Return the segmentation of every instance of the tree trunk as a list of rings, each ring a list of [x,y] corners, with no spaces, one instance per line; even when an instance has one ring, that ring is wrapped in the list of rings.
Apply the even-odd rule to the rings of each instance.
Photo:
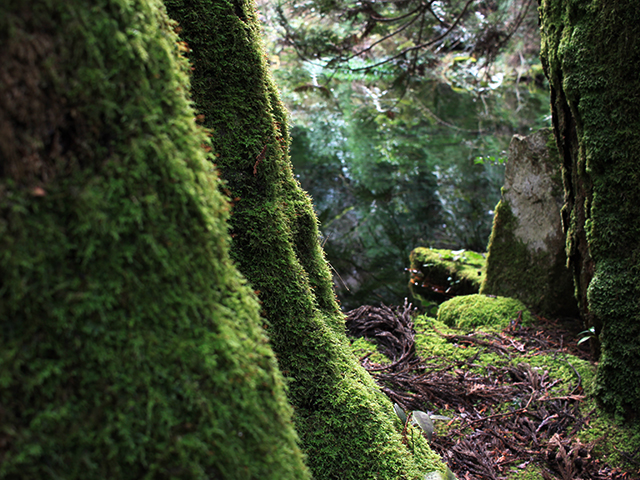
[[[123,2],[110,0],[49,2],[3,2],[0,12],[0,478],[63,479],[309,479],[299,448],[281,375],[261,327],[258,302],[230,261],[226,221],[228,206],[217,189],[219,182],[206,158],[207,137],[196,124],[188,99],[187,63],[179,56],[177,38],[161,4],[153,0]]]
[[[640,412],[640,195],[640,115],[640,4],[634,0],[541,0],[542,60],[550,82],[554,132],[564,163],[565,206],[563,212],[569,262],[573,268],[577,295],[582,311],[599,336],[602,352],[596,382],[596,395],[607,408],[634,417]]]
[[[232,252],[241,270],[258,292],[268,333],[283,372],[292,379],[289,390],[296,413],[296,426],[315,479],[417,479],[436,469],[444,471],[445,467],[421,437],[417,438],[413,457],[402,443],[399,424],[390,403],[350,352],[345,334],[344,320],[333,294],[331,275],[319,244],[317,222],[310,200],[293,177],[288,155],[289,137],[286,114],[269,73],[260,39],[260,29],[252,2],[245,0],[166,0],[168,11],[179,23],[180,34],[190,47],[189,57],[193,63],[193,99],[206,127],[211,130],[216,158],[234,205],[231,220],[233,243]]]

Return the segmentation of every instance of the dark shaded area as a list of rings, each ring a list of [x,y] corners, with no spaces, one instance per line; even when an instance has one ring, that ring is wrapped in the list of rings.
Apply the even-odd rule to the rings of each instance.
[[[347,326],[351,335],[377,340],[382,351],[394,361],[388,365],[379,365],[371,362],[367,354],[360,362],[372,375],[385,394],[405,410],[456,411],[446,433],[434,437],[431,446],[446,462],[459,479],[500,479],[508,476],[512,467],[524,468],[531,463],[542,466],[544,479],[627,479],[639,477],[613,468],[594,456],[594,444],[582,444],[576,434],[589,422],[591,413],[581,412],[580,403],[585,399],[581,377],[575,369],[576,379],[561,396],[551,390],[562,380],[554,379],[525,363],[515,366],[508,364],[483,366],[476,362],[478,355],[461,362],[439,357],[422,359],[415,355],[411,304],[400,307],[361,307],[348,313]],[[509,358],[522,352],[555,353],[562,359],[567,353],[585,358],[589,357],[588,352],[579,349],[575,341],[576,335],[566,330],[561,324],[538,317],[545,327],[522,327],[516,322],[500,334],[442,335],[449,341],[483,348]],[[631,465],[640,465],[640,452],[628,452],[623,455]]]
[[[478,293],[478,288],[476,284],[464,278],[458,278],[457,275],[445,271],[440,265],[430,264],[422,265],[418,268],[412,268],[407,270],[411,275],[410,281],[412,292],[428,300],[439,304],[455,296],[464,295],[469,295]]]

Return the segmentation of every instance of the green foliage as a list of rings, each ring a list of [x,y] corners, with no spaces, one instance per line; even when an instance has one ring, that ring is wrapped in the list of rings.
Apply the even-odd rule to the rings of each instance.
[[[535,13],[528,0],[511,0],[503,2],[483,2],[459,1],[422,3],[416,0],[373,4],[350,0],[339,2],[320,0],[297,2],[293,0],[282,0],[276,3],[274,16],[286,44],[291,45],[302,59],[320,62],[327,68],[357,73],[365,73],[371,76],[394,75],[398,84],[402,84],[412,77],[430,75],[437,65],[439,58],[447,54],[455,55],[456,66],[487,66],[507,44],[524,40],[535,28]],[[464,73],[457,72],[455,84],[480,90],[492,88],[492,79],[481,79],[475,74],[470,82]]]
[[[393,407],[402,425],[406,425],[408,417],[407,416],[403,409],[396,403],[394,403]]]
[[[0,404],[0,477],[10,479],[161,479],[166,478],[309,479],[291,422],[292,411],[286,400],[284,382],[261,326],[258,302],[229,260],[227,227],[228,205],[217,191],[219,181],[204,152],[209,141],[197,126],[188,100],[187,63],[180,57],[173,26],[156,0],[69,2],[4,2],[0,10],[0,60],[4,71],[0,84],[0,107],[3,129],[12,129],[12,135],[0,137]]]
[[[595,337],[595,327],[592,327],[590,328],[579,333],[579,335],[582,337],[578,340],[577,344],[579,345],[589,340],[594,337]]]
[[[361,18],[357,12],[365,4],[308,2],[282,6],[274,15],[270,1],[261,6],[272,45],[270,51],[275,73],[294,122],[291,156],[295,171],[304,189],[312,194],[321,224],[327,255],[337,273],[335,282],[342,305],[352,309],[364,303],[401,303],[406,294],[406,277],[403,273],[410,250],[420,245],[436,245],[443,248],[485,250],[491,227],[492,210],[499,199],[499,189],[503,181],[504,166],[498,162],[475,163],[478,157],[503,158],[512,133],[526,133],[531,126],[548,124],[548,98],[536,82],[543,77],[537,64],[537,38],[520,37],[511,44],[514,50],[505,55],[490,72],[480,66],[481,61],[458,49],[468,48],[486,32],[474,32],[475,26],[489,27],[492,14],[512,19],[518,8],[517,2],[478,7],[481,15],[470,14],[477,5],[468,8],[464,39],[458,38],[456,51],[446,54],[448,47],[420,54],[420,73],[399,73],[409,61],[390,62],[371,71],[337,67],[319,53],[311,60],[299,60],[315,48],[311,41],[321,29],[353,43]],[[412,36],[409,29],[385,47],[378,45],[366,60],[353,58],[348,65],[359,68],[384,57]],[[411,11],[411,3],[379,5],[370,8]],[[439,4],[433,8],[447,10],[447,15],[462,9],[463,5]],[[278,30],[278,14],[290,19],[289,29]],[[383,35],[380,24],[366,34],[376,39]],[[536,25],[532,9],[526,23]],[[335,15],[348,10],[347,17]],[[317,52],[327,52],[319,45]]]
[[[230,223],[233,240],[232,254],[259,296],[268,333],[283,373],[291,379],[289,387],[290,398],[295,407],[295,423],[315,479],[418,479],[427,471],[446,469],[423,439],[417,439],[408,451],[395,425],[393,408],[349,350],[343,319],[333,293],[330,272],[319,243],[317,221],[310,200],[294,179],[288,157],[289,135],[285,112],[267,68],[261,44],[260,31],[253,5],[247,1],[202,0],[195,2],[166,0],[168,11],[180,24],[182,38],[190,45],[189,57],[194,67],[193,100],[212,136],[213,152],[234,204]]]
[[[431,419],[429,415],[424,412],[420,411],[411,411],[412,421],[420,427],[425,433],[429,441],[431,441],[435,428]]]
[[[544,65],[552,87],[557,141],[561,152],[572,161],[565,164],[565,185],[569,202],[565,214],[568,256],[574,269],[583,310],[591,313],[602,344],[602,357],[599,367],[596,393],[606,408],[629,417],[640,415],[640,328],[639,307],[640,210],[637,159],[640,153],[640,130],[637,112],[640,108],[638,67],[640,59],[640,5],[635,2],[608,2],[600,0],[584,4],[572,1],[546,0],[541,4]],[[593,264],[586,263],[585,249],[592,256]]]
[[[530,325],[534,319],[521,301],[504,297],[495,297],[475,294],[455,297],[442,304],[438,311],[438,320],[450,326],[465,330],[473,329],[482,326],[490,326],[504,328],[517,321],[523,325]]]
[[[396,302],[406,296],[405,277],[402,273],[411,250],[419,245],[434,244],[451,248],[467,248],[484,252],[490,232],[492,211],[499,199],[499,188],[502,184],[504,165],[474,165],[474,158],[487,149],[500,152],[506,149],[510,135],[478,137],[475,131],[461,132],[443,126],[420,110],[421,106],[403,102],[395,119],[379,112],[363,98],[352,114],[329,111],[310,118],[293,130],[292,161],[302,186],[313,195],[326,243],[328,257],[342,279],[353,292],[340,291],[342,302],[354,307],[364,302]],[[470,99],[453,101],[454,92],[444,87],[437,89],[438,99],[434,110],[448,121],[469,122],[464,116],[479,106]],[[354,105],[358,92],[350,92]],[[336,280],[339,292],[343,282]]]

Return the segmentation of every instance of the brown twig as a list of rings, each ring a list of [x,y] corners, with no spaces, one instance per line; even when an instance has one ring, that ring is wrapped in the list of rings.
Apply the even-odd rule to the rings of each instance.
[[[269,142],[271,138],[271,137],[272,136],[268,137],[267,142],[262,149],[262,150],[258,156],[253,168],[253,175],[256,176],[257,174],[257,168],[260,163],[264,158],[266,154],[267,147],[269,146]]]

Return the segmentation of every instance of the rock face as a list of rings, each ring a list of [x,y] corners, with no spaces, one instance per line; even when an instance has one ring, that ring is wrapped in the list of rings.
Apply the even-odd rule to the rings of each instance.
[[[565,244],[560,212],[563,204],[563,194],[560,163],[550,130],[541,130],[527,137],[515,135],[511,142],[501,201],[496,208],[488,250],[486,276],[480,293],[507,296],[519,299],[533,311],[548,316],[578,316],[577,304],[574,298],[572,276],[566,265]]]
[[[515,236],[527,244],[529,250],[537,252],[544,251],[553,252],[564,251],[564,237],[561,226],[560,210],[563,202],[563,194],[560,176],[560,166],[555,155],[555,151],[551,151],[547,144],[549,132],[542,130],[528,137],[514,135],[510,145],[509,160],[505,173],[505,189],[503,193],[503,200],[509,203],[513,214],[517,219],[514,232]]]

